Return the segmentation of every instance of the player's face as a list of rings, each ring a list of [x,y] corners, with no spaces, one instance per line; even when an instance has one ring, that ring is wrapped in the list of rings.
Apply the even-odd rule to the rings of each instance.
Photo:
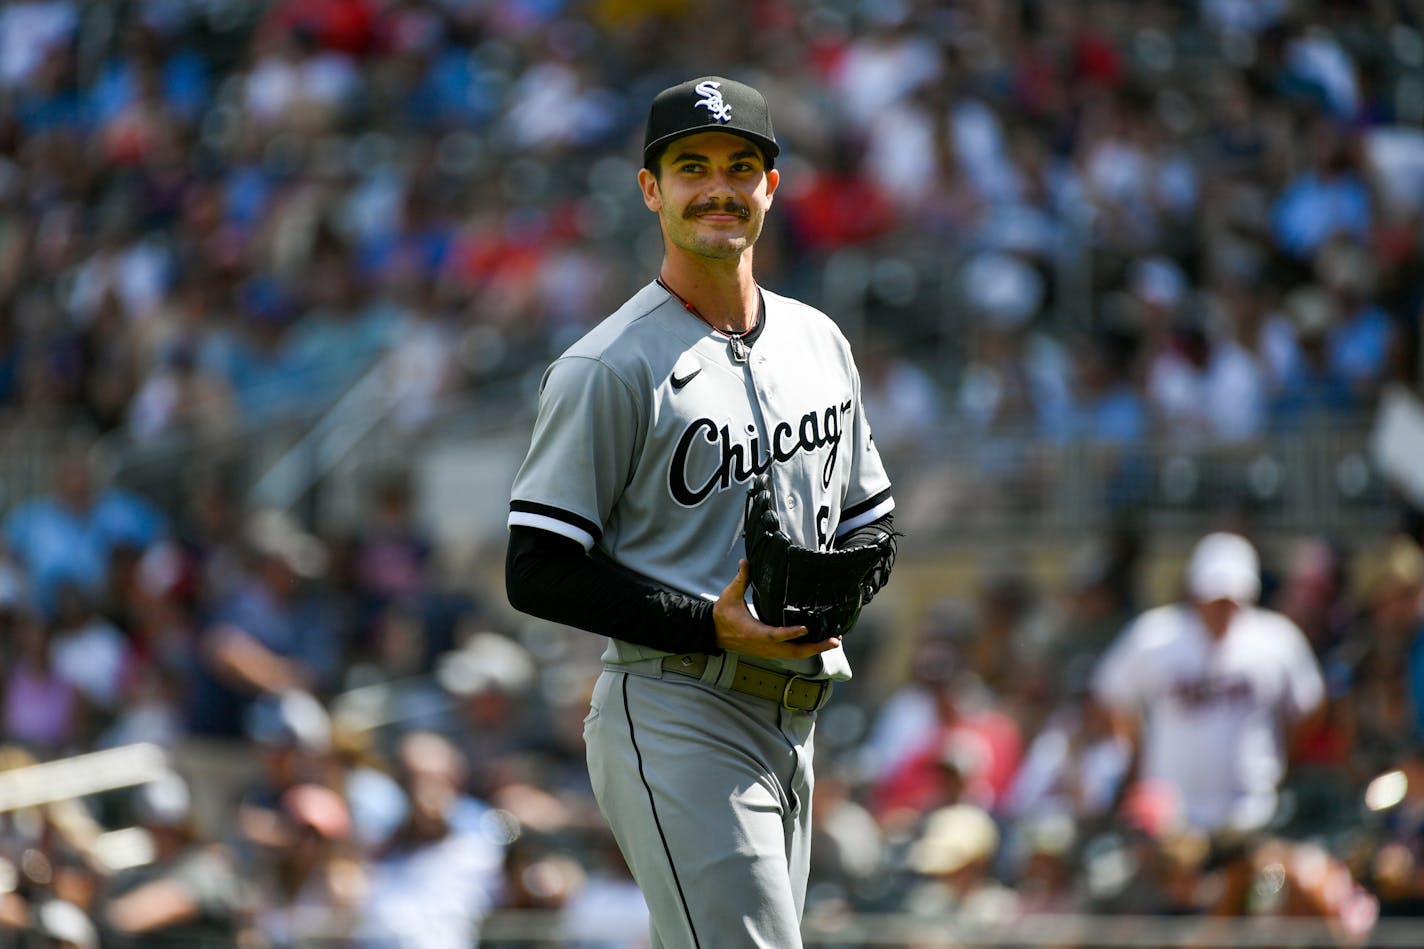
[[[716,259],[733,259],[752,247],[759,236],[780,176],[776,170],[767,170],[760,150],[746,139],[722,132],[704,132],[675,141],[661,158],[660,178],[643,169],[639,176],[646,205],[660,216],[665,238],[669,244],[697,256]]]
[[[1198,603],[1198,608],[1203,620],[1204,624],[1211,635],[1218,639],[1225,635],[1235,617],[1240,611],[1240,605],[1229,599],[1222,598]]]

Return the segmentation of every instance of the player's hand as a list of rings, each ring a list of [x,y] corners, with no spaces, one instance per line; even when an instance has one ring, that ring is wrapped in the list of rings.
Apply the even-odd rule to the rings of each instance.
[[[736,576],[720,595],[713,608],[717,645],[722,649],[746,655],[768,658],[806,658],[839,646],[841,641],[838,636],[820,642],[808,643],[794,643],[790,641],[808,633],[806,626],[774,627],[758,621],[749,610],[745,599],[749,578],[748,560],[742,559]]]

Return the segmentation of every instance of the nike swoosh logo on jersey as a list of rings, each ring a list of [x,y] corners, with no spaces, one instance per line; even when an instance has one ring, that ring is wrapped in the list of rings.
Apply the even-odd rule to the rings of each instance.
[[[681,377],[677,376],[675,373],[671,375],[670,379],[673,390],[680,390],[693,380],[702,370],[701,366],[686,375]]]

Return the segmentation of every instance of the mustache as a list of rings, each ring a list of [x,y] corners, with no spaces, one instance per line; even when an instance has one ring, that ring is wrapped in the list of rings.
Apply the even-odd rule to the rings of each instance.
[[[710,213],[733,213],[744,219],[749,218],[750,214],[750,208],[744,205],[733,201],[722,202],[712,201],[689,206],[684,213],[684,218],[692,218]]]

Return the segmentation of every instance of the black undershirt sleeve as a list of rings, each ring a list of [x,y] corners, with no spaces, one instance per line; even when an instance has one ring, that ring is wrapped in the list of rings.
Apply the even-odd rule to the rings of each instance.
[[[717,652],[712,612],[713,602],[666,590],[606,559],[588,555],[578,542],[542,529],[512,525],[506,558],[506,591],[511,605],[523,612],[556,622],[667,652]]]
[[[579,543],[546,530],[514,525],[510,530],[506,562],[506,593],[513,608],[551,621],[668,652],[717,652],[711,602],[665,589],[603,557],[588,555]],[[889,555],[866,583],[866,601],[886,582],[895,557],[893,519],[889,514],[848,534],[836,546],[844,548],[890,535]]]

